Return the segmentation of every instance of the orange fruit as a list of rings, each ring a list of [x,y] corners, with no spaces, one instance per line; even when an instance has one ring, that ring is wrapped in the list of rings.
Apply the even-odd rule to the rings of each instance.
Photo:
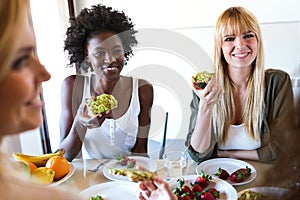
[[[28,162],[30,169],[31,174],[36,168],[37,170],[37,167],[34,163],[30,162]]]
[[[69,165],[68,161],[65,157],[61,156],[53,156],[47,161],[45,167],[49,168],[55,171],[54,181],[55,180],[59,180],[65,176],[69,171]]]

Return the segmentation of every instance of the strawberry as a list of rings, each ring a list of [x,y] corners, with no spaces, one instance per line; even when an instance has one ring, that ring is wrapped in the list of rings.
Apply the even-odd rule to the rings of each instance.
[[[215,200],[215,198],[212,193],[208,192],[205,192],[201,194],[201,200]]]
[[[240,170],[244,172],[245,176],[248,177],[251,175],[251,167],[250,169],[247,165],[246,168],[241,168]]]
[[[183,200],[191,200],[194,199],[189,196],[190,195],[185,194],[187,195],[183,194],[182,197],[183,195]]]
[[[243,182],[246,178],[245,174],[244,172],[240,170],[236,170],[236,171],[232,173],[229,177],[229,181],[230,180],[233,182],[238,183]]]
[[[229,176],[229,174],[225,169],[219,168],[218,171],[213,175],[219,176],[217,177],[223,180],[226,180]]]
[[[192,200],[194,198],[194,194],[190,187],[186,185],[182,186],[181,190],[182,188],[182,194],[186,194],[191,197]]]
[[[203,190],[201,186],[197,184],[195,184],[192,186],[192,190],[195,194],[197,192],[201,193]]]
[[[206,191],[209,192],[212,194],[213,194],[213,195],[216,199],[220,197],[220,192],[215,188],[210,188]]]
[[[173,189],[173,193],[177,196],[186,197],[183,199],[185,199],[189,198],[184,196],[188,196],[192,199],[193,199],[195,195],[194,194],[190,187],[189,186],[185,184],[185,182],[184,178],[182,178],[177,180],[177,186],[179,186],[175,189]]]
[[[197,178],[195,182],[195,184],[198,184],[203,188],[207,187],[212,179],[212,177],[208,175],[207,176],[203,170],[202,169],[201,173]]]
[[[251,170],[250,168],[246,166],[246,168],[241,168],[235,171],[229,176],[229,180],[230,180],[237,183],[243,182],[245,179],[251,175]]]

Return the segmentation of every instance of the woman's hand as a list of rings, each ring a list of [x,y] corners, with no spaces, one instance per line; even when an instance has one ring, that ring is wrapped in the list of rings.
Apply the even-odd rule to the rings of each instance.
[[[100,127],[103,122],[110,111],[108,111],[104,113],[96,115],[92,115],[86,103],[87,102],[83,102],[80,106],[77,112],[77,118],[80,123],[84,126],[90,129]]]
[[[216,81],[215,77],[212,77],[212,78],[207,84],[205,88],[201,90],[198,90],[193,87],[193,90],[196,95],[200,98],[201,102],[202,103],[203,103],[207,106],[213,105],[219,101],[223,93],[223,89],[221,87]]]
[[[177,198],[173,193],[168,183],[157,177],[154,177],[153,182],[151,181],[144,181],[139,183],[139,186],[142,191],[139,194],[138,198],[141,200],[177,200]]]

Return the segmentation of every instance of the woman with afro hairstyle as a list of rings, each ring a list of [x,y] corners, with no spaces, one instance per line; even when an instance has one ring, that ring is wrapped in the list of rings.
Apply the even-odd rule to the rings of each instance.
[[[64,50],[69,52],[70,63],[76,66],[77,74],[69,76],[63,81],[61,97],[62,107],[60,122],[60,132],[61,136],[60,147],[65,149],[65,157],[71,162],[81,151],[83,158],[93,158],[97,159],[110,158],[114,158],[118,155],[122,154],[131,155],[140,155],[147,156],[147,145],[150,123],[151,110],[153,102],[153,86],[145,80],[121,75],[123,67],[132,55],[132,47],[136,45],[137,41],[134,34],[138,31],[134,30],[134,26],[130,19],[122,12],[114,10],[110,7],[99,4],[82,10],[76,18],[72,21],[70,26],[67,30]],[[114,96],[118,102],[118,106],[112,110],[96,116],[89,116],[87,109],[86,102],[90,97],[102,94],[109,94]]]

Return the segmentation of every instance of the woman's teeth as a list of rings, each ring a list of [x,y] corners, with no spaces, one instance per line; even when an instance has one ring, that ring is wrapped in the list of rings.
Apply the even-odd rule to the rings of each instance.
[[[115,67],[108,67],[107,69],[108,71],[112,71],[118,69]]]
[[[244,57],[248,55],[248,53],[241,53],[237,54],[232,54],[236,57]]]

